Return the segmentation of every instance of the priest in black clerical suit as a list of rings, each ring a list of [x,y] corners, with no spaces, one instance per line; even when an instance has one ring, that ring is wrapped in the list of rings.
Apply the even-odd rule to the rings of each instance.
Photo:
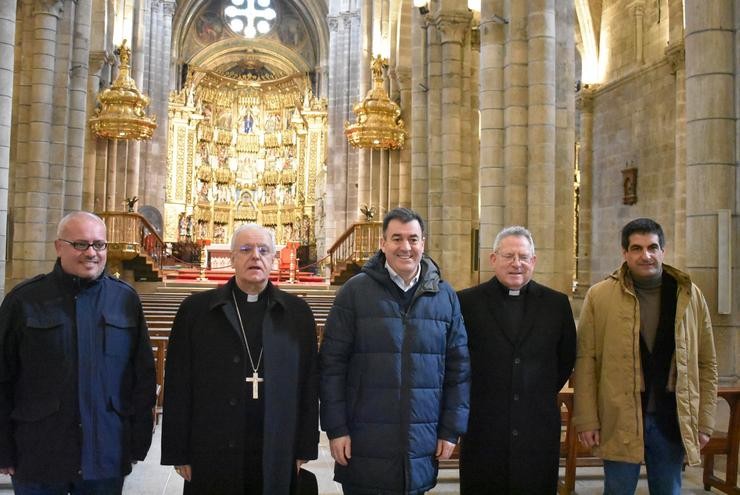
[[[557,489],[560,438],[560,411],[557,400],[557,394],[569,377],[575,360],[576,334],[572,311],[566,296],[531,280],[536,260],[532,235],[523,227],[516,226],[504,229],[497,235],[490,258],[495,276],[489,281],[458,293],[467,330],[472,372],[472,386],[468,430],[461,443],[460,472],[461,495],[555,494]]]
[[[299,465],[318,456],[318,398],[317,345],[314,316],[305,301],[276,288],[268,280],[276,250],[270,232],[256,225],[248,225],[235,230],[231,246],[235,276],[222,287],[193,295],[184,300],[175,318],[167,352],[162,441],[162,465],[172,465],[185,480],[184,494],[211,495],[289,495]]]

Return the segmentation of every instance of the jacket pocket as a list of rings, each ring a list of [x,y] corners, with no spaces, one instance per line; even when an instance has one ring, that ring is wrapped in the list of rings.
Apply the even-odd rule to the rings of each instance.
[[[51,360],[56,361],[63,357],[65,353],[64,331],[64,320],[61,315],[55,314],[41,314],[27,317],[21,348],[22,352],[25,348],[29,352],[33,362],[43,362]]]
[[[105,335],[104,350],[106,355],[111,356],[117,356],[127,358],[131,355],[134,339],[134,335],[136,327],[136,320],[126,315],[114,314],[107,314],[103,316],[105,323]]]
[[[57,399],[50,400],[46,400],[32,401],[28,401],[17,404],[15,408],[12,411],[10,417],[14,420],[20,422],[33,422],[41,420],[59,411],[60,405],[60,401]]]

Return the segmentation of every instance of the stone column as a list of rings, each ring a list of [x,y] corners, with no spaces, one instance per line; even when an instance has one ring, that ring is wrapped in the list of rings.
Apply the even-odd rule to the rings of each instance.
[[[13,87],[16,10],[16,0],[10,0],[0,3],[0,297],[5,295],[6,253],[9,188],[9,165]]]
[[[580,111],[579,164],[580,176],[579,197],[578,260],[578,287],[582,289],[579,294],[585,296],[585,292],[591,285],[597,281],[592,278],[591,267],[592,225],[593,157],[593,99],[594,88],[585,85],[580,90],[576,104]]]
[[[50,177],[50,165],[52,136],[51,132],[54,100],[54,74],[53,69],[56,52],[57,32],[58,22],[62,14],[63,2],[59,0],[40,0],[34,3],[32,15],[33,45],[29,46],[31,62],[31,77],[27,161],[20,165],[26,169],[26,181],[24,190],[18,190],[24,199],[16,221],[23,226],[15,229],[20,235],[16,236],[16,247],[14,255],[13,279],[20,280],[36,274],[49,268],[54,258],[53,246],[48,241],[54,238],[56,225],[47,221],[47,214],[51,190]]]
[[[392,197],[391,207],[402,206],[408,207],[411,206],[411,167],[412,165],[411,140],[408,135],[404,148],[397,155],[398,178],[397,185],[397,196]],[[413,104],[412,87],[412,71],[409,67],[397,68],[395,72],[397,78],[401,104],[401,117],[406,125],[407,134],[410,130],[409,128],[411,121],[411,108]]]
[[[634,41],[635,45],[635,62],[638,66],[642,66],[645,62],[644,57],[644,11],[645,9],[644,0],[637,0],[633,6],[633,10],[635,29],[634,33],[635,33]]]
[[[359,208],[364,205],[375,207],[377,212],[380,212],[379,192],[378,151],[366,149],[353,149],[350,145],[349,149],[355,153],[357,168],[357,203],[348,202],[347,206],[350,222],[365,220]],[[350,45],[355,41],[358,35],[364,42],[349,48],[348,53],[357,53],[359,66],[357,85],[359,89],[358,100],[354,101],[350,99],[347,106],[351,110],[355,103],[364,98],[371,85],[371,61],[375,55],[368,46],[372,47],[374,17],[373,2],[363,2],[359,22],[359,32],[354,34],[355,40],[348,38]],[[352,17],[345,16],[345,27],[347,32],[352,33]],[[352,112],[348,112],[353,123],[356,116]],[[344,63],[352,63],[349,59]],[[352,77],[348,77],[348,85]],[[351,166],[349,161],[346,166]]]
[[[548,228],[553,231],[553,251],[554,257],[552,287],[567,293],[572,292],[574,281],[575,230],[574,197],[575,133],[575,40],[573,34],[575,19],[575,5],[571,0],[555,0],[555,43],[556,58],[554,66],[553,83],[555,87],[555,149],[554,170],[555,176],[553,222]]]
[[[503,12],[503,0],[482,1],[480,33],[480,102],[481,126],[479,185],[480,202],[479,239],[480,280],[488,280],[493,275],[488,259],[495,236],[504,226],[505,217],[504,144],[504,79],[505,25],[492,19],[494,14],[501,16]]]
[[[674,219],[672,248],[673,254],[672,264],[681,269],[686,269],[686,174],[687,170],[686,163],[686,94],[685,53],[683,41],[681,40],[671,45],[665,51],[675,77],[675,127],[674,186]]]
[[[443,199],[442,226],[442,253],[438,260],[445,276],[455,288],[469,286],[470,278],[470,250],[471,210],[469,202],[470,195],[464,193],[471,176],[469,164],[462,159],[462,118],[463,92],[462,78],[463,64],[463,43],[469,43],[470,13],[452,8],[441,10],[434,20],[441,36],[442,56],[442,108],[443,122],[439,138],[442,144],[442,195]]]
[[[176,4],[173,0],[162,0],[153,2],[149,11],[153,21],[156,16],[157,23],[150,26],[148,39],[155,40],[146,47],[149,51],[148,65],[144,67],[145,72],[143,88],[151,99],[150,113],[157,116],[157,124],[152,139],[141,145],[139,172],[139,206],[150,205],[163,209],[165,200],[166,169],[165,165],[167,158],[168,102],[170,89],[173,82],[170,76],[174,65],[171,59],[172,21]],[[157,32],[156,38],[153,34],[155,28]]]
[[[85,141],[87,133],[87,103],[90,45],[90,37],[92,6],[92,0],[78,0],[74,17],[75,23],[72,41],[72,49],[70,74],[66,161],[64,177],[64,195],[63,214],[72,211],[81,209],[83,204],[83,188],[85,153]]]
[[[556,91],[555,84],[556,74],[555,23],[554,0],[530,0],[528,17],[527,21],[529,62],[528,67],[528,124],[527,223],[535,238],[537,257],[537,278],[547,285],[551,285],[555,270],[554,249],[555,166],[556,109],[555,104]]]
[[[427,223],[426,227],[427,239],[425,245],[425,250],[430,256],[439,261],[442,250],[443,226],[443,195],[442,172],[443,167],[442,152],[443,116],[442,111],[442,58],[441,35],[438,28],[430,17],[430,23],[427,29],[427,79],[428,83],[426,135],[428,155],[427,160],[427,176],[426,207],[427,215],[425,219]]]
[[[504,66],[504,130],[505,136],[504,151],[505,173],[504,204],[506,204],[504,225],[527,224],[527,164],[528,142],[528,76],[527,1],[510,1],[505,3],[505,9],[504,17],[509,19]]]
[[[685,38],[686,62],[686,139],[687,162],[686,185],[686,266],[693,279],[705,294],[711,314],[718,356],[720,377],[737,378],[737,337],[740,321],[738,310],[738,277],[736,269],[733,281],[730,267],[723,272],[719,271],[717,250],[720,246],[718,231],[718,215],[721,210],[729,210],[731,215],[730,239],[737,239],[738,224],[737,199],[737,124],[736,103],[733,99],[736,90],[734,53],[736,49],[734,31],[727,28],[729,20],[734,18],[733,0],[715,0],[710,8],[702,0],[685,0],[686,33]],[[718,314],[719,285],[733,292],[734,302],[729,314]]]
[[[149,13],[146,7],[147,0],[136,0],[134,7],[132,35],[131,76],[138,88],[146,93],[144,82],[144,75],[145,53],[147,45],[147,40],[151,40],[145,22],[145,18]],[[125,198],[140,197],[140,167],[142,143],[136,139],[128,142],[128,158],[125,164],[126,168],[126,181]],[[123,209],[120,205],[118,209]]]
[[[408,142],[411,152],[411,161],[410,202],[411,208],[419,213],[428,222],[429,215],[427,199],[428,195],[428,138],[427,134],[428,114],[428,97],[429,83],[427,75],[427,20],[415,7],[413,16],[414,18],[412,39],[411,86],[411,115]]]

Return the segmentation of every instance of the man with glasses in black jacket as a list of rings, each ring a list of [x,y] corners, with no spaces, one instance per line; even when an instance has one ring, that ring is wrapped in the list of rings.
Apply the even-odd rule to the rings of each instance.
[[[59,221],[55,246],[58,258],[52,271],[22,282],[7,294],[0,308],[0,473],[11,475],[15,494],[121,494],[124,476],[130,473],[132,462],[144,459],[150,446],[153,423],[152,409],[155,403],[155,372],[153,356],[140,301],[135,291],[126,283],[104,274],[107,256],[106,227],[100,218],[88,212],[72,212]]]

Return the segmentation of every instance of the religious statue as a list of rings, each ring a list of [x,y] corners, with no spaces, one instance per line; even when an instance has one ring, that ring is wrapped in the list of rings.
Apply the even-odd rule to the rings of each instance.
[[[368,222],[372,221],[373,218],[375,214],[375,208],[374,206],[368,207],[368,205],[363,205],[360,210],[361,212],[365,217],[365,221]]]
[[[125,200],[125,204],[127,207],[127,211],[130,212],[134,212],[134,206],[137,201],[138,201],[138,197],[136,196],[132,196],[134,197],[126,198]]]

